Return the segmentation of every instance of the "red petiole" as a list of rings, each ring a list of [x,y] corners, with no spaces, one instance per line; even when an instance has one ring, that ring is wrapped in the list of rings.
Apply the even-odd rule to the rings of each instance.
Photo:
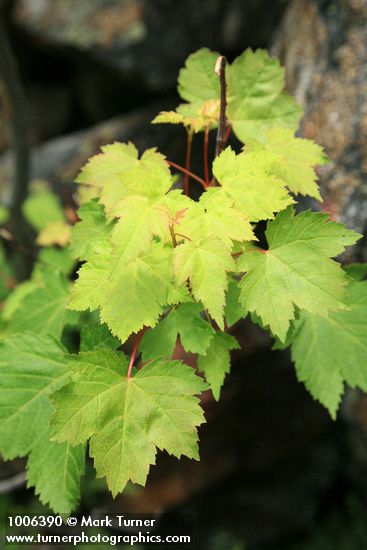
[[[190,175],[189,171],[191,162],[192,137],[192,132],[188,130],[187,131],[187,147],[186,151],[185,168],[186,171],[185,176],[184,189],[185,195],[189,196],[190,192]]]
[[[143,328],[139,333],[136,340],[130,359],[129,365],[128,367],[127,378],[130,379],[131,377],[132,370],[139,347],[140,343],[145,332],[147,331],[148,327],[143,327]]]
[[[167,161],[170,166],[180,171],[199,182],[203,187],[205,190],[207,186],[204,180],[189,170],[171,161]]]

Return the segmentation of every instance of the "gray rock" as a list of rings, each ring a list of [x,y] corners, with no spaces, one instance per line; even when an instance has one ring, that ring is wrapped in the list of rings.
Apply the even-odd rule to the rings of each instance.
[[[287,0],[277,0],[270,3],[265,0],[226,0],[188,0],[181,2],[174,0],[77,0],[17,0],[13,14],[14,22],[42,43],[73,48],[86,53],[101,62],[116,69],[126,78],[137,80],[137,84],[153,90],[169,89],[175,86],[178,71],[189,53],[205,45],[225,52],[241,50],[250,45],[257,46],[268,42]]]

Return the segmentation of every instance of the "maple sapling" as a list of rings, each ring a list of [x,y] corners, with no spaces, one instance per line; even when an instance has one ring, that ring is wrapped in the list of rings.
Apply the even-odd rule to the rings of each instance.
[[[140,154],[133,142],[107,144],[86,163],[79,175],[79,220],[71,230],[70,243],[61,250],[48,245],[41,254],[30,280],[14,288],[3,307],[4,328],[0,348],[0,450],[5,459],[28,456],[27,482],[55,512],[69,513],[77,504],[87,445],[98,476],[105,478],[114,497],[131,482],[144,485],[158,450],[199,460],[198,428],[205,420],[199,396],[210,389],[217,401],[230,368],[230,351],[240,348],[231,327],[247,315],[275,338],[275,348],[290,347],[297,375],[313,396],[335,417],[345,384],[367,390],[367,298],[366,265],[342,266],[334,259],[361,237],[320,211],[295,212],[299,195],[321,201],[315,168],[328,161],[320,145],[296,135],[302,110],[284,88],[284,71],[277,60],[263,50],[247,50],[231,63],[217,53],[203,48],[189,56],[178,77],[178,90],[183,102],[176,110],[160,112],[152,123],[181,124],[186,132],[187,153],[182,167],[152,148]],[[202,132],[202,175],[191,170],[191,151]],[[173,358],[178,339],[186,352],[197,356],[197,369]],[[255,232],[259,222],[266,225],[266,246],[260,248]],[[217,132],[215,157],[210,159],[209,144],[213,132]],[[79,351],[67,336],[72,328],[80,337]],[[171,170],[183,173],[183,189],[177,188],[177,181]],[[240,144],[235,150],[227,144],[231,132]],[[199,184],[202,194],[194,201],[192,186]],[[50,227],[42,228],[44,241],[50,243]],[[131,354],[125,354],[129,337],[134,339]],[[79,267],[76,277],[71,277],[74,259]],[[71,224],[60,218],[69,233]],[[54,476],[55,470],[65,472],[65,476]]]

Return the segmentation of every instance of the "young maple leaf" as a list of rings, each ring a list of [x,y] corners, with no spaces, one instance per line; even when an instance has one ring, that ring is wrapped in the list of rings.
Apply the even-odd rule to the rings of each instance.
[[[113,247],[112,256],[112,271],[121,269],[129,261],[134,259],[149,249],[153,236],[157,236],[164,242],[171,240],[169,229],[169,210],[161,199],[150,199],[147,197],[137,195],[128,197],[119,202],[113,211],[115,216],[120,216],[113,230],[111,239]]]
[[[160,357],[169,358],[172,356],[178,335],[186,352],[204,354],[209,346],[211,340],[214,334],[214,330],[208,322],[201,317],[202,309],[202,305],[192,302],[182,304],[175,308],[161,321],[153,328],[145,333],[140,345],[140,349],[143,355],[143,360],[146,361]]]
[[[248,240],[256,240],[251,225],[242,213],[233,207],[233,201],[228,197],[222,197],[219,201],[215,187],[202,194],[198,203],[193,203],[186,211],[181,222],[178,226],[177,231],[194,242],[209,239],[215,236],[222,241],[225,246],[231,249],[234,240],[241,242]]]
[[[267,133],[264,143],[257,142],[249,140],[246,145],[247,151],[261,151],[264,153],[269,152],[274,155],[274,161],[271,168],[272,173],[282,179],[293,193],[307,195],[315,198],[321,200],[317,182],[317,175],[315,171],[315,166],[327,163],[327,158],[323,151],[322,147],[311,140],[295,137],[292,130],[285,128],[274,128]]]
[[[249,138],[262,141],[267,131],[271,128],[279,126],[293,129],[297,128],[302,111],[292,96],[282,92],[285,82],[284,71],[277,58],[270,57],[267,51],[259,49],[255,52],[247,48],[227,69],[228,89],[228,104],[227,115],[238,138],[246,143]]]
[[[203,103],[208,100],[219,99],[220,93],[220,85],[219,80],[214,70],[219,53],[210,51],[208,48],[202,48],[189,56],[186,61],[185,66],[180,71],[178,81],[178,91],[182,99],[192,104]]]
[[[195,374],[194,370],[178,361],[154,361],[147,364],[131,378],[127,378],[127,362],[123,355],[110,350],[96,351],[69,357],[69,366],[74,380],[54,396],[56,411],[53,422],[53,438],[58,441],[68,441],[73,445],[84,442],[90,438],[90,451],[99,477],[105,477],[113,496],[122,491],[129,480],[144,486],[151,464],[155,463],[156,449],[163,449],[177,457],[182,455],[198,459],[197,436],[197,427],[204,422],[203,413],[196,396],[207,388],[203,380]]]
[[[110,280],[105,282],[106,291],[101,306],[101,320],[107,324],[112,332],[116,336],[123,342],[134,332],[138,332],[143,326],[154,326],[158,321],[166,306],[186,300],[188,293],[186,287],[178,288],[174,281],[172,248],[166,247],[160,243],[152,243],[151,247],[147,253],[132,260],[119,270],[114,272]]]
[[[103,207],[94,200],[80,208],[82,220],[73,229],[72,246],[73,252],[88,261],[78,270],[78,278],[74,286],[69,308],[81,311],[87,309],[94,310],[101,306],[105,301],[109,286],[109,282],[113,283],[115,276],[122,269],[121,281],[124,273],[135,268],[132,264],[128,266],[130,261],[136,260],[135,267],[142,262],[136,259],[145,254],[149,255],[150,248],[155,249],[153,239],[156,235],[162,243],[172,240],[168,225],[173,223],[176,216],[186,211],[194,202],[176,189],[160,197],[130,196],[117,202],[111,210],[112,215],[119,217],[119,220],[108,221],[105,216]],[[167,261],[168,252],[160,246],[162,257]],[[93,237],[90,241],[88,233]],[[161,262],[157,261],[158,267]]]
[[[219,80],[214,70],[216,62],[219,54],[206,48],[202,48],[189,56],[186,61],[185,66],[180,70],[178,82],[178,92],[182,99],[188,102],[182,104],[177,107],[176,111],[163,111],[157,115],[152,122],[157,123],[182,124],[187,128],[189,132],[198,132],[207,128],[211,129],[217,126],[219,116],[220,96],[220,87]]]
[[[100,202],[106,207],[107,213],[115,206],[116,202],[130,195],[139,194],[146,196],[164,195],[172,185],[172,177],[167,163],[164,156],[157,152],[155,148],[146,150],[140,160],[135,146],[129,142],[128,144],[122,143],[116,143],[102,147],[102,153],[93,156],[82,170],[76,181],[80,183],[89,185],[97,189],[100,197]]]
[[[220,99],[209,99],[203,103],[199,102],[195,103],[186,103],[179,105],[175,111],[162,111],[152,120],[152,124],[166,123],[167,124],[182,124],[191,133],[197,133],[206,129],[210,130],[216,128],[218,124],[220,109]]]
[[[200,301],[220,327],[223,328],[223,319],[225,300],[225,295],[228,285],[228,272],[235,270],[235,264],[230,251],[223,245],[221,239],[213,238],[198,243],[188,242],[181,244],[174,249],[174,261],[176,280],[179,285],[182,285],[185,281],[189,280],[192,293],[196,300]]]
[[[274,213],[284,209],[294,202],[288,193],[284,183],[280,178],[272,174],[270,169],[273,158],[258,152],[237,154],[228,146],[213,162],[213,174],[222,186],[212,190],[214,200],[219,204],[227,198],[233,202],[234,206],[247,220],[254,221],[274,218]]]
[[[246,273],[241,282],[241,302],[244,308],[256,313],[261,319],[264,326],[269,326],[273,334],[284,342],[290,322],[294,317],[294,306],[326,317],[330,310],[345,308],[347,279],[339,264],[330,259],[343,251],[346,246],[353,244],[359,239],[361,235],[347,229],[341,224],[333,222],[324,214],[307,211],[296,216],[293,207],[278,214],[275,220],[269,223],[266,233],[269,246],[268,251],[244,251],[238,262],[238,269]]]
[[[117,184],[120,180],[120,175],[123,171],[128,170],[136,165],[138,158],[138,152],[133,142],[123,143],[116,142],[111,144],[105,145],[101,148],[102,153],[92,156],[83,168],[77,179],[77,183],[81,183],[97,187],[103,187],[107,180],[114,180]]]

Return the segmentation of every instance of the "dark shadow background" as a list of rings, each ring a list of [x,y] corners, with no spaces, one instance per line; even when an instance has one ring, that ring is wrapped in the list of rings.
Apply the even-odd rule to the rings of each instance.
[[[185,134],[180,128],[149,125],[156,112],[174,107],[179,101],[175,88],[178,71],[189,53],[205,45],[232,59],[247,47],[272,48],[286,66],[288,87],[306,109],[301,132],[324,145],[332,163],[319,172],[326,210],[360,232],[366,228],[367,211],[366,168],[367,84],[366,3],[361,0],[247,0],[17,0],[2,2],[1,21],[8,32],[25,97],[22,103],[31,151],[29,179],[45,178],[66,203],[71,197],[74,179],[83,163],[103,144],[117,140],[135,142],[140,150],[156,145],[171,160],[184,164]],[[245,320],[234,329],[244,349],[234,354],[234,367],[226,382],[219,405],[209,400],[205,405],[208,423],[200,429],[201,463],[174,459],[161,452],[145,489],[133,486],[113,501],[100,480],[96,482],[91,464],[82,485],[81,512],[154,512],[162,514],[162,523],[173,530],[166,512],[177,511],[195,515],[198,548],[213,550],[273,549],[352,550],[367,548],[366,500],[367,496],[367,399],[348,389],[338,420],[333,423],[321,406],[314,402],[297,380],[287,352],[270,352],[271,342],[261,330]],[[15,146],[11,138],[12,118],[6,95],[6,83],[0,81],[0,197],[8,202],[14,180],[11,150]],[[22,486],[0,496],[0,507],[13,513],[40,509],[34,494]],[[1,463],[1,478],[6,479],[24,469],[23,461]],[[193,168],[201,174],[202,135],[195,136]],[[366,260],[365,242],[345,260]]]

